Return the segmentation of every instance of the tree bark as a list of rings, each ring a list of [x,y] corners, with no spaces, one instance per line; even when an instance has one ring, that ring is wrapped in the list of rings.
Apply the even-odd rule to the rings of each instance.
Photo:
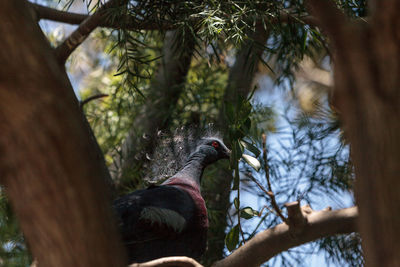
[[[368,24],[350,22],[345,16],[328,1],[312,0],[310,4],[311,9],[330,38],[335,49],[335,83],[334,96],[335,104],[339,110],[343,121],[346,135],[351,144],[351,152],[356,174],[356,185],[355,192],[360,211],[360,229],[366,261],[366,266],[400,266],[400,216],[397,215],[400,210],[400,92],[400,47],[398,11],[400,7],[400,2],[395,0],[379,1],[369,1],[372,13]]]
[[[163,57],[156,75],[152,84],[151,91],[146,102],[143,110],[140,114],[134,121],[134,125],[129,132],[121,147],[121,156],[116,156],[114,162],[114,166],[111,167],[113,178],[119,181],[127,179],[132,180],[134,171],[146,161],[146,153],[151,155],[157,142],[157,132],[160,130],[166,130],[170,124],[171,115],[181,94],[191,61],[194,50],[195,42],[192,35],[187,31],[182,37],[182,31],[175,30],[166,33],[163,49]],[[145,138],[140,137],[145,136]]]
[[[12,204],[32,253],[42,266],[125,266],[125,258],[112,217],[99,161],[94,157],[89,134],[82,119],[78,103],[65,73],[57,63],[50,47],[43,37],[38,26],[31,16],[25,0],[1,1],[0,8],[0,69],[0,162],[0,177]]]

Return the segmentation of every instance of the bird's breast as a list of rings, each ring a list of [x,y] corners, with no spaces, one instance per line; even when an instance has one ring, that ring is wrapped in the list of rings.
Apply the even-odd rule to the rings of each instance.
[[[208,218],[207,211],[204,199],[201,195],[199,186],[196,182],[189,179],[183,179],[178,177],[176,178],[172,178],[165,184],[174,186],[188,193],[193,200],[195,205],[196,211],[194,217],[193,223],[193,227],[198,228],[208,228],[209,223],[208,222]]]

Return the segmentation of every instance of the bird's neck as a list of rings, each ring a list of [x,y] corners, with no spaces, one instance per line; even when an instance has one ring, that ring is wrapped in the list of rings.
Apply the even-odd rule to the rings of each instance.
[[[196,182],[198,186],[200,186],[202,174],[207,164],[205,162],[206,155],[202,153],[195,153],[191,155],[189,159],[181,170],[175,175],[173,176],[178,177],[186,177]]]

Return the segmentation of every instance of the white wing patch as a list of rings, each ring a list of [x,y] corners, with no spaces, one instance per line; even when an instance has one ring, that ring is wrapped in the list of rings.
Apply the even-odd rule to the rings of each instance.
[[[185,218],[183,217],[178,213],[172,210],[163,208],[155,207],[147,207],[142,210],[142,211],[140,215],[140,219],[149,220],[152,224],[157,223],[166,225],[171,228],[175,231],[179,233],[184,229],[186,222]]]

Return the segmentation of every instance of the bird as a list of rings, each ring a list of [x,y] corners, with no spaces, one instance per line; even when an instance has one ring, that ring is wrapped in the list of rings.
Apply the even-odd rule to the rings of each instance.
[[[126,249],[130,263],[136,262],[140,263],[167,256],[187,256],[198,260],[204,254],[207,244],[208,217],[205,202],[201,194],[200,187],[203,171],[209,165],[221,159],[229,159],[231,152],[220,138],[213,137],[201,138],[194,152],[190,154],[182,168],[175,174],[159,185],[151,185],[147,188],[135,191],[114,201],[113,206],[116,212],[123,243]]]

